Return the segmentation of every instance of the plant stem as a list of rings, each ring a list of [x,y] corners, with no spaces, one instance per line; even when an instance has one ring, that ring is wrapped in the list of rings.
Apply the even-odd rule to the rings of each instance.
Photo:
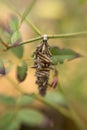
[[[32,0],[30,4],[30,1],[29,4],[27,8],[25,10],[21,18],[20,25],[21,27],[21,25],[28,15],[32,9],[36,2],[36,0]]]
[[[57,105],[49,102],[49,101],[46,100],[42,97],[38,95],[36,95],[36,99],[42,103],[52,108],[61,113],[66,117],[71,119],[71,115],[70,117],[68,110],[57,104]]]
[[[20,85],[14,82],[16,81],[12,81],[14,80],[10,78],[12,77],[6,76],[5,77],[11,84],[12,82],[12,84],[21,94],[25,94],[27,93],[23,91],[25,90],[21,90],[23,89],[19,86]]]
[[[20,43],[19,45],[23,45],[29,43],[37,41],[42,39],[44,37],[35,37],[37,38],[33,38],[31,39]]]
[[[25,20],[27,23],[36,33],[37,34],[40,36],[42,35],[40,31],[29,19],[25,18]],[[17,6],[13,3],[15,2],[10,1],[12,2],[8,1],[4,1],[8,4],[8,7],[10,4],[10,8],[15,11],[17,15],[21,18],[22,16],[20,12],[18,12],[18,11],[15,7]],[[19,24],[19,29],[21,27]]]
[[[5,47],[6,47],[7,50],[9,47],[0,37],[0,43]]]
[[[54,104],[53,104],[49,102],[40,96],[38,95],[32,94],[35,95],[36,100],[37,100],[46,105],[52,108],[61,113],[65,116],[69,118],[71,118],[67,110],[59,105],[57,104],[58,105]],[[16,83],[8,76],[6,76],[6,79],[13,84],[13,85],[22,95],[26,95],[30,97],[30,94],[29,94],[25,92],[24,91],[20,86]]]
[[[83,31],[83,32],[72,33],[62,34],[52,35],[48,35],[48,39],[62,38],[72,38],[77,37],[86,36],[87,35],[87,31]],[[38,36],[40,37],[33,38],[26,41],[21,42],[18,46],[19,46],[33,42],[43,39],[43,36]],[[14,48],[14,46],[10,46],[9,49],[12,48]]]
[[[36,26],[36,25],[33,24],[30,20],[26,19],[25,20],[29,26],[31,26],[35,32],[36,33],[40,36],[42,35],[40,31]]]
[[[42,39],[42,37],[35,37],[37,38],[33,38],[29,40],[22,42],[17,46],[16,47],[26,44],[37,41]],[[14,46],[9,46],[9,50],[11,48],[14,48]]]
[[[79,130],[84,130],[82,129],[87,130],[85,129],[86,127],[85,126],[80,119],[72,107],[69,102],[69,100],[66,93],[65,93],[60,84],[59,82],[59,86],[58,86],[60,91],[63,95],[67,103],[69,110],[69,112],[71,116],[71,118],[77,126]]]
[[[83,31],[83,32],[70,33],[62,34],[52,35],[48,35],[49,40],[50,39],[59,38],[69,38],[82,37],[80,36],[84,37],[82,36],[87,36],[87,31]]]
[[[25,20],[30,27],[31,25],[31,27],[35,32],[36,33],[40,36],[41,36],[41,32],[40,31],[29,19],[25,18]],[[23,16],[19,13],[16,13],[21,17]],[[19,25],[19,27],[20,27],[20,26]]]
[[[49,101],[46,100],[42,97],[38,95],[35,95],[34,93],[36,100],[37,100],[46,105],[52,108],[61,113],[61,114],[75,122],[79,129],[79,130],[83,130],[84,127],[84,130],[85,130],[85,127],[81,122],[77,115],[73,110],[68,102],[68,100],[66,96],[65,95],[65,93],[62,89],[61,87],[60,89],[62,93],[65,97],[66,100],[67,100],[67,104],[69,108],[69,110],[67,110],[59,105],[57,104],[58,105],[49,102]],[[10,81],[13,85],[22,95],[26,95],[30,97],[31,96],[27,93],[23,91],[25,90],[21,89],[21,87],[17,84],[8,76],[6,76],[6,80],[7,78],[9,82]]]

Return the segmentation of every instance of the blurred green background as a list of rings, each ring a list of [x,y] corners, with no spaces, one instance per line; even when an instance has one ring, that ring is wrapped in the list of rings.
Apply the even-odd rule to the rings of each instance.
[[[87,126],[87,38],[85,37],[79,37],[75,38],[55,39],[48,40],[50,46],[57,46],[61,48],[69,48],[73,50],[82,55],[82,57],[68,62],[66,59],[63,64],[60,64],[56,67],[58,67],[59,75],[59,81],[65,93],[68,100],[69,104],[75,112],[77,116],[85,127],[86,130]],[[87,0],[46,0],[40,1],[42,0],[37,0],[36,3],[30,13],[27,17],[30,21],[38,27],[42,34],[60,34],[85,31],[87,30]],[[19,17],[16,11],[20,12],[22,14],[31,0],[23,0],[25,1],[17,0],[19,1],[11,0],[0,0],[0,20],[4,22],[3,23],[7,24],[7,22],[9,19],[11,14],[13,14]],[[27,92],[32,93],[32,92],[37,93],[37,87],[35,84],[34,70],[31,69],[32,63],[33,63],[31,55],[35,48],[39,43],[40,42],[34,42],[36,43],[32,43],[24,45],[24,53],[23,58],[28,60],[29,69],[28,70],[28,75],[25,81],[19,85]],[[61,115],[61,113],[57,113],[53,110],[51,109],[48,113],[48,109],[43,107],[43,105],[39,104],[40,105],[38,109],[40,109],[45,113],[49,115],[52,119],[54,123],[53,127],[55,130],[59,128],[59,130],[77,130],[77,127],[69,120]],[[0,93],[3,93],[12,96],[20,95],[19,93],[6,78],[7,77],[0,77]],[[19,59],[12,54],[10,50],[6,52],[2,52],[2,47],[0,44],[0,57],[2,58],[11,60],[14,64],[14,66],[12,70],[8,75],[10,77],[16,82],[17,82],[15,74],[15,70],[16,66],[19,62]],[[37,35],[32,28],[28,26],[26,22],[23,22],[23,23],[20,29],[22,36],[22,40],[24,41],[30,38],[33,38],[37,36]],[[49,89],[47,93],[56,93],[57,89],[53,90],[54,89]],[[61,103],[61,98],[60,101]]]

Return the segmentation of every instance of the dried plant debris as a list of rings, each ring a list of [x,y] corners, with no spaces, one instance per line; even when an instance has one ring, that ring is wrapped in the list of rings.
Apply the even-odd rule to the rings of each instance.
[[[47,41],[47,37],[48,36],[44,35],[42,43],[38,46],[37,47],[35,51],[34,52],[34,64],[32,68],[35,68],[36,70],[35,74],[36,78],[36,83],[38,86],[39,91],[40,95],[44,96],[46,93],[46,89],[47,91],[49,76],[51,68],[52,70],[51,65],[52,65],[51,56],[50,49],[49,51],[50,48]]]

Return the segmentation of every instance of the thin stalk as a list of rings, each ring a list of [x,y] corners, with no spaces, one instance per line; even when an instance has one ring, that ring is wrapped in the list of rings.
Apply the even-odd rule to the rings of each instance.
[[[49,102],[40,96],[38,94],[36,97],[37,100],[46,105],[52,108],[61,113],[63,114],[61,115],[65,115],[64,116],[71,119],[71,116],[69,114],[68,110],[67,110],[59,105],[57,104],[58,105],[54,104],[53,104]]]
[[[87,35],[87,31],[83,31],[83,32],[72,33],[62,34],[52,35],[48,35],[48,39],[62,38],[70,38],[81,37],[82,35],[82,37]],[[18,46],[19,46],[33,42],[43,39],[43,36],[38,36],[40,37],[33,38],[26,41],[21,42]],[[14,47],[15,46],[10,46],[9,49]]]
[[[25,94],[27,93],[23,91],[25,90],[21,90],[23,89],[19,86],[20,85],[14,82],[16,81],[12,81],[14,80],[10,78],[12,77],[6,76],[5,77],[11,84],[12,82],[12,84],[21,94]]]
[[[85,127],[85,126],[81,121],[77,114],[76,113],[73,109],[69,102],[69,99],[68,99],[66,94],[60,85],[59,83],[59,87],[58,85],[60,91],[63,95],[64,96],[68,106],[70,115],[71,115],[71,118],[77,126],[79,130],[84,130],[82,129],[86,130]]]
[[[79,119],[78,117],[72,109],[70,105],[68,104],[70,103],[67,104],[69,108],[69,110],[68,111],[57,104],[58,105],[54,104],[53,104],[49,102],[40,96],[39,95],[35,95],[36,99],[37,100],[46,105],[54,109],[59,112],[66,117],[74,121],[78,127],[80,129],[78,130],[83,130],[84,127],[84,130],[85,130],[84,124],[83,126]],[[23,91],[25,90],[22,90],[20,86],[13,81],[9,76],[6,76],[6,80],[7,78],[9,82],[10,81],[17,90],[23,95],[27,95],[28,97],[28,94],[30,98],[30,95],[27,93]],[[62,91],[64,95],[66,94]],[[65,98],[67,101],[66,95]]]
[[[35,32],[36,33],[40,36],[41,36],[41,32],[40,31],[29,19],[25,18],[25,20],[30,27],[31,25],[31,27]],[[17,14],[21,17],[23,16],[18,12]],[[19,28],[21,27],[20,25]]]
[[[0,43],[5,47],[6,47],[7,50],[9,47],[0,37]]]
[[[40,31],[29,19],[25,18],[25,20],[30,27],[40,36],[42,35]],[[15,11],[15,12],[21,19],[22,15],[15,7],[17,7],[13,4],[15,3],[11,1],[10,3],[10,1],[6,1],[6,2],[8,5],[9,6],[10,4],[10,8]],[[19,27],[20,29],[20,24]],[[11,5],[11,3],[12,3],[12,4]]]
[[[61,38],[71,38],[80,37],[87,36],[87,31],[81,31],[83,32],[70,33],[62,34],[52,35],[48,35],[49,40],[50,39]]]
[[[36,33],[40,36],[42,35],[40,31],[36,26],[36,25],[33,24],[30,20],[26,19],[25,20],[29,26],[31,26],[35,32]]]
[[[37,100],[46,105],[52,108],[61,113],[68,118],[70,118],[71,120],[71,118],[68,112],[64,107],[63,109],[60,105],[56,104],[58,105],[54,104],[53,104],[45,100],[43,100],[45,99],[38,95],[35,95],[36,100]],[[30,95],[27,93],[23,91],[25,90],[21,89],[21,88],[17,83],[16,84],[14,80],[13,82],[13,78],[12,80],[9,76],[6,76],[6,79],[10,82],[11,82],[14,87],[15,88],[23,95],[27,95],[28,97],[28,94],[30,98]]]
[[[32,9],[36,2],[36,0],[32,0],[31,3],[30,2],[27,8],[26,8],[23,14],[20,22],[20,27],[21,25],[28,15]]]
[[[31,43],[42,39],[42,37],[35,37],[37,38],[33,38],[23,42],[19,42],[21,43],[17,46],[15,47],[21,46],[25,44]],[[14,48],[14,46],[9,46],[9,49]]]

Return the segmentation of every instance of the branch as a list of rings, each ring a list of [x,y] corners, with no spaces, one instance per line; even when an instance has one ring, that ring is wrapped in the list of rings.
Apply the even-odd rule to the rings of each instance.
[[[20,44],[16,46],[9,46],[9,48],[7,49],[9,49],[23,45],[29,43],[37,41],[42,39],[43,37],[42,36],[40,37],[32,38],[32,39],[22,42],[20,42]]]
[[[29,7],[27,7],[22,15],[22,16],[20,23],[20,27],[21,25],[28,15],[32,9],[36,2],[36,0],[32,0],[30,4],[30,1],[28,6]]]
[[[79,130],[83,130],[84,129],[85,130],[85,126],[83,122],[82,124],[82,122],[75,110],[73,109],[72,105],[71,105],[66,93],[65,92],[62,88],[60,84],[60,82],[58,86],[58,87],[60,91],[63,95],[67,103],[68,109],[69,107],[69,112],[71,116],[71,118],[77,126]]]
[[[87,35],[87,31],[82,31],[84,32],[71,33],[63,34],[51,35],[47,35],[48,37],[48,39],[63,38],[69,38],[82,37]],[[21,42],[18,46],[15,47],[17,47],[25,44],[37,41],[43,39],[43,36],[38,36],[40,37],[33,38],[26,41]],[[14,46],[13,46],[11,46],[7,49],[14,48]]]
[[[0,37],[0,43],[5,47],[6,47],[7,50],[9,47]]]
[[[30,27],[35,31],[37,35],[41,36],[41,32],[40,31],[37,27],[37,26],[32,23],[29,19],[25,18],[25,20]],[[12,2],[8,1],[5,1],[6,4],[7,2],[8,7],[10,4],[10,8],[15,11],[17,15],[18,15],[21,19],[22,15],[15,7],[16,7],[15,3],[11,1]],[[19,27],[20,29],[20,24]]]
[[[40,96],[35,94],[31,94],[31,95],[35,95],[35,99],[40,102],[52,108],[61,113],[68,118],[72,119],[71,118],[71,117],[66,109],[57,104],[58,105],[54,104],[53,104],[47,101],[43,98]],[[4,77],[11,83],[12,83],[13,87],[19,91],[21,93],[19,94],[25,95],[30,97],[30,94],[29,94],[22,89],[19,84],[15,83],[16,82],[12,80],[14,79],[10,79],[12,78],[8,76]]]
[[[49,40],[50,39],[59,38],[71,38],[80,37],[87,36],[87,31],[83,31],[83,32],[69,33],[63,34],[52,35],[48,35]]]
[[[38,95],[35,95],[36,99],[47,106],[48,106],[59,112],[66,117],[70,119],[71,119],[71,115],[69,114],[68,110],[62,107],[61,106],[61,105],[53,103],[50,103],[50,102],[46,100],[42,97]]]
[[[83,130],[81,129],[85,128],[83,124],[81,122],[77,115],[72,109],[68,102],[68,100],[65,93],[59,85],[59,88],[63,95],[64,95],[67,102],[67,104],[69,108],[68,110],[64,109],[64,108],[57,104],[50,103],[50,102],[46,100],[42,97],[38,95],[34,94],[35,95],[35,99],[40,102],[47,106],[48,106],[59,112],[63,115],[75,122],[79,129],[79,130]],[[29,94],[22,89],[19,85],[20,84],[16,84],[14,80],[13,82],[13,78],[12,80],[9,76],[4,77],[10,82],[11,82],[15,89],[16,88],[22,95],[26,95],[30,97],[30,94]]]

